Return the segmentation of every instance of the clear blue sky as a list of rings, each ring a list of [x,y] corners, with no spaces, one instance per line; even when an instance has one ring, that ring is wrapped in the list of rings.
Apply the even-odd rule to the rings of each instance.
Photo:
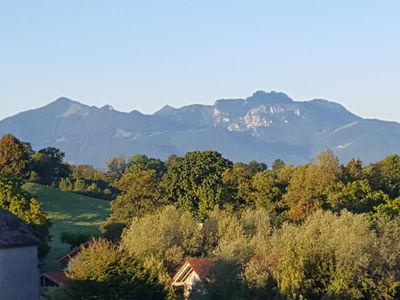
[[[212,103],[216,98],[245,97],[259,89],[282,91],[297,100],[319,98],[337,101],[361,116],[400,121],[400,1],[345,0],[341,1],[246,1],[223,0],[201,1],[129,1],[73,0],[63,1],[1,0],[0,5],[0,98],[2,105],[0,118],[28,109],[44,105],[62,95],[88,104],[100,106],[106,103],[123,112],[135,109],[150,114],[166,104],[177,106],[194,103]]]

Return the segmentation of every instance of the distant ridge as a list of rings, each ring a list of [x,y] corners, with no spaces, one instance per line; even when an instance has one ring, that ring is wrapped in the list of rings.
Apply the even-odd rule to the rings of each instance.
[[[168,105],[151,115],[146,115],[134,110],[129,113],[116,111],[109,105],[101,107],[90,106],[65,98],[60,98],[43,107],[27,111],[5,119],[0,122],[0,134],[11,133],[20,139],[31,143],[34,149],[52,146],[62,149],[71,163],[88,163],[100,168],[108,158],[118,155],[130,156],[136,153],[142,153],[165,160],[171,153],[180,155],[193,150],[217,150],[232,161],[244,161],[257,160],[271,164],[275,159],[280,158],[291,164],[301,164],[312,160],[315,155],[326,149],[332,149],[343,163],[354,157],[362,159],[366,163],[379,160],[390,154],[400,153],[400,123],[363,119],[350,112],[339,104],[325,100],[295,101],[284,93],[258,91],[245,99],[219,99],[212,105],[201,105],[197,104],[174,108]]]

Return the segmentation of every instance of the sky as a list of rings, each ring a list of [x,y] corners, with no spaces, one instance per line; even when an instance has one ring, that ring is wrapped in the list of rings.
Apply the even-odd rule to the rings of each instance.
[[[177,107],[195,103],[211,104],[219,98],[244,98],[259,90],[284,92],[295,100],[326,99],[340,103],[361,117],[400,121],[400,1],[339,0],[333,1],[306,1],[209,0],[196,1],[74,0],[62,1],[0,0],[0,83],[1,119],[22,111],[42,106],[62,96],[91,105],[101,106],[108,104],[121,111],[139,110],[144,113],[153,113],[167,104]]]

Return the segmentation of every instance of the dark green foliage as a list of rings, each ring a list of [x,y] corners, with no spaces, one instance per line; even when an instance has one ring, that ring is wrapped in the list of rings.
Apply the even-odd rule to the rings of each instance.
[[[360,160],[353,159],[345,166],[340,166],[338,161],[331,151],[326,151],[317,157],[315,163],[297,167],[287,166],[279,159],[273,165],[272,170],[266,169],[266,164],[254,162],[233,164],[214,151],[189,152],[183,157],[171,156],[165,164],[158,160],[142,155],[134,155],[130,161],[131,168],[125,171],[123,187],[119,187],[119,195],[113,206],[113,213],[107,224],[103,226],[116,231],[104,230],[104,234],[114,240],[131,217],[140,215],[160,205],[171,203],[190,212],[200,219],[204,219],[216,205],[232,211],[239,211],[246,208],[263,208],[279,215],[281,221],[285,219],[300,222],[319,208],[336,210],[347,209],[356,213],[366,213],[374,211],[375,207],[390,200],[382,190],[395,191],[397,160],[396,156],[388,157],[384,161],[364,167]],[[155,172],[151,180],[140,180],[147,171]],[[96,191],[99,187],[93,184],[85,186],[85,191],[89,190]],[[94,170],[81,166],[81,174],[85,169],[87,174],[95,174]],[[71,187],[70,182],[62,182],[62,186]],[[76,180],[72,185],[73,189],[77,190],[75,183],[82,183]],[[118,188],[118,180],[114,185]]]
[[[364,168],[363,172],[363,176],[368,179],[373,188],[377,190],[381,190],[388,194],[391,198],[395,198],[400,196],[400,155],[390,155],[383,160],[377,163],[368,166]]]
[[[222,204],[222,173],[233,164],[218,153],[213,151],[205,151],[203,152],[195,151],[187,153],[184,157],[173,157],[168,162],[168,170],[162,180],[162,185],[165,191],[167,202],[176,204],[177,206],[189,211],[201,218],[205,217],[208,211],[212,210],[214,206]]]
[[[235,163],[232,167],[225,170],[222,175],[223,187],[223,194],[222,199],[224,204],[237,208],[243,207],[254,207],[254,203],[252,195],[253,190],[252,187],[252,180],[254,169],[248,165],[241,163]]]
[[[389,196],[381,191],[374,191],[367,180],[358,180],[344,184],[340,182],[335,186],[331,188],[327,194],[327,199],[328,203],[333,210],[338,211],[345,209],[357,213],[364,213],[372,211],[374,207],[379,205],[389,200]]]
[[[371,215],[374,220],[379,219],[385,217],[387,217],[395,219],[399,219],[400,217],[400,197],[397,198],[393,200],[388,199],[386,202],[379,205],[374,208],[374,212]]]
[[[241,265],[236,262],[225,260],[218,260],[215,264],[211,276],[211,280],[202,285],[198,286],[198,290],[194,289],[194,293],[191,294],[190,299],[197,300],[203,300],[201,299],[210,300],[216,299],[229,300],[251,300],[274,299],[280,299],[279,291],[274,284],[269,283],[264,287],[257,287],[251,285],[243,279],[243,270]]]
[[[114,239],[120,231],[120,224],[127,226],[133,217],[143,216],[144,214],[152,212],[160,206],[161,202],[161,196],[155,171],[153,170],[146,170],[136,167],[132,167],[126,171],[120,179],[116,181],[114,185],[120,192],[116,199],[112,203],[112,212],[106,223],[102,226],[102,230],[105,235],[111,237]],[[116,230],[116,232],[110,232],[110,230]],[[113,227],[112,223],[118,224]]]
[[[213,271],[211,275],[211,281],[204,284],[204,287],[198,286],[200,287],[195,288],[195,292],[191,294],[190,299],[197,299],[195,300],[205,299],[209,300],[213,299],[230,300],[253,299],[255,298],[250,298],[250,294],[241,278],[241,267],[237,263],[228,261],[217,261],[214,266]]]
[[[76,233],[66,232],[62,232],[60,238],[61,242],[64,243],[68,244],[73,248],[85,243],[92,238],[92,235],[84,233]]]
[[[277,159],[277,161],[276,159],[272,165],[272,171],[275,173],[277,173],[281,171],[285,166],[285,162],[283,160],[279,159]]]
[[[364,178],[363,171],[363,162],[359,159],[352,159],[345,165],[347,166],[342,166],[342,182],[345,183],[363,179]]]
[[[254,202],[255,207],[260,208],[264,208],[268,210],[278,210],[282,205],[281,201],[282,192],[279,185],[279,181],[275,174],[271,171],[267,170],[262,172],[257,173],[252,179],[253,196]]]
[[[70,174],[71,170],[69,165],[64,161],[65,153],[56,148],[52,147],[47,147],[49,148],[42,149],[32,155],[31,164],[32,171],[36,172],[40,179],[40,183],[47,185],[58,184],[62,178],[67,178]]]
[[[70,177],[61,179],[58,186],[61,191],[73,192],[87,196],[107,200],[111,200],[116,193],[116,189],[112,187],[109,181],[106,173],[99,171],[90,166],[86,165],[78,165],[74,166],[71,166],[72,173],[71,173]]]
[[[122,233],[126,226],[126,224],[124,223],[113,220],[108,219],[100,228],[102,235],[102,237],[106,239],[114,242],[118,242],[120,240]]]
[[[165,163],[159,159],[150,158],[146,155],[136,154],[129,159],[128,166],[130,167],[134,167],[146,170],[154,170],[156,174],[157,178],[161,178],[165,173],[167,169]]]
[[[381,178],[380,182],[383,191],[387,193],[393,198],[400,197],[400,155],[392,155],[387,157],[379,163],[380,167],[380,172]]]
[[[247,165],[248,168],[250,172],[253,176],[258,173],[261,172],[262,172],[268,169],[267,165],[265,163],[254,161],[250,161]]]

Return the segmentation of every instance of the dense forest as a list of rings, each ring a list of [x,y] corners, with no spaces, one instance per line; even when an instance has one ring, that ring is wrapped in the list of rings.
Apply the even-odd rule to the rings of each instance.
[[[96,239],[73,260],[66,287],[49,292],[48,299],[181,299],[180,292],[171,286],[171,278],[187,257],[206,257],[216,261],[211,280],[204,285],[207,292],[190,294],[192,299],[399,299],[400,293],[400,155],[391,155],[378,162],[366,165],[356,158],[342,165],[330,149],[317,156],[313,163],[299,166],[288,165],[278,158],[271,167],[261,162],[233,163],[215,151],[194,151],[182,156],[172,156],[165,161],[137,154],[126,161],[124,157],[115,157],[106,162],[106,170],[97,170],[88,165],[73,166],[64,161],[64,153],[52,147],[34,152],[28,144],[6,134],[0,141],[0,207],[6,208],[41,230],[45,241],[48,221],[37,200],[22,192],[20,186],[23,181],[31,181],[53,186],[62,190],[90,195],[112,201],[111,215],[101,227],[102,236]]]

